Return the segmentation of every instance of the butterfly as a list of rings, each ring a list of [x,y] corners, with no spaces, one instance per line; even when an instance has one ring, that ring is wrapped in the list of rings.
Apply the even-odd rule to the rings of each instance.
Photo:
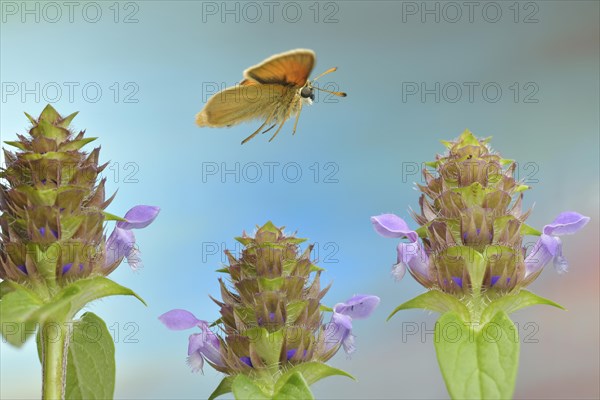
[[[196,123],[201,127],[228,127],[247,121],[258,119],[264,120],[263,124],[253,133],[242,141],[242,145],[257,135],[266,126],[270,126],[261,133],[268,132],[276,126],[280,125],[269,141],[273,140],[280,131],[285,123],[292,115],[296,116],[292,134],[295,134],[301,110],[304,104],[311,104],[315,97],[314,90],[318,90],[342,97],[346,97],[346,93],[326,90],[313,85],[315,81],[326,74],[336,71],[336,67],[330,68],[309,82],[308,78],[314,66],[316,58],[315,53],[308,49],[296,49],[272,56],[260,63],[243,71],[244,78],[239,84],[225,89],[213,95],[208,101],[202,110],[196,116]]]

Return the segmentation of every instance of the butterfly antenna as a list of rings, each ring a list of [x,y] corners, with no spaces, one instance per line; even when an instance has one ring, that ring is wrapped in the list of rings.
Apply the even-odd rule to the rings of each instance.
[[[325,75],[336,71],[337,69],[337,67],[333,67],[329,69],[322,73],[312,80],[312,82],[314,82],[320,78]]]
[[[342,97],[346,97],[348,95],[344,92],[341,92],[331,91],[320,88],[316,86],[313,86],[313,88],[318,90],[320,91],[324,91],[324,92],[332,94],[336,96]]]

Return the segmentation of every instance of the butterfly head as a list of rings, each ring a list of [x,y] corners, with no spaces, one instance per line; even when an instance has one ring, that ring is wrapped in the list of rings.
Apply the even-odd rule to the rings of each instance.
[[[315,100],[314,88],[308,83],[303,87],[301,88],[300,92],[300,96],[304,99],[308,99],[309,103]]]

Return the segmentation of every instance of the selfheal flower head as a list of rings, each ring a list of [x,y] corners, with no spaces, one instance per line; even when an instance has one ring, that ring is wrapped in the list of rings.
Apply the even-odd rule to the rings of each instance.
[[[212,340],[212,346],[204,345],[200,347],[203,361],[210,361],[216,369],[230,375],[244,374],[255,377],[268,375],[275,379],[287,370],[299,364],[313,361],[323,362],[329,359],[342,347],[350,353],[354,350],[353,337],[351,333],[353,320],[367,318],[380,301],[376,296],[358,295],[334,307],[331,322],[323,325],[324,313],[321,302],[328,289],[320,287],[321,269],[310,261],[312,246],[308,246],[302,252],[299,245],[306,240],[284,234],[283,230],[268,222],[252,236],[245,234],[235,239],[243,245],[243,250],[238,257],[227,251],[228,265],[219,271],[228,274],[228,284],[220,278],[221,300],[213,299],[220,308],[221,318],[214,324],[221,334],[203,339],[202,344]],[[172,310],[159,318],[169,329],[187,329],[198,325],[204,333],[206,324],[185,310]],[[201,359],[197,356],[192,360],[196,366],[201,365]],[[215,356],[217,347],[219,356]],[[206,349],[210,347],[210,355]]]
[[[487,144],[490,139],[477,139],[467,130],[456,141],[444,142],[448,150],[446,155],[436,157],[436,161],[425,164],[430,168],[423,171],[425,185],[417,185],[422,194],[419,200],[421,213],[413,213],[413,217],[419,226],[412,230],[404,220],[392,214],[384,214],[370,218],[376,231],[383,236],[401,238],[398,248],[398,259],[393,270],[394,277],[401,279],[407,269],[426,288],[436,288],[460,297],[471,292],[485,290],[490,297],[528,285],[542,266],[553,259],[558,270],[566,269],[566,262],[562,256],[560,240],[555,236],[573,233],[585,225],[590,218],[571,212],[561,214],[553,223],[546,226],[536,247],[526,258],[527,249],[522,245],[525,234],[541,235],[525,223],[530,211],[522,211],[523,191],[530,188],[514,179],[516,164],[493,152]]]
[[[18,135],[18,141],[5,142],[18,150],[14,152],[5,150],[6,168],[0,171],[0,178],[7,183],[0,185],[0,251],[0,278],[13,281],[44,290],[63,287],[78,279],[111,273],[123,257],[132,257],[133,235],[123,231],[113,233],[108,244],[105,237],[105,223],[115,217],[104,211],[114,198],[105,198],[105,180],[98,177],[107,164],[99,164],[99,147],[88,153],[81,148],[96,138],[85,137],[84,132],[75,133],[69,127],[77,113],[62,118],[49,104],[37,119],[26,114],[32,125],[28,136]],[[122,243],[127,240],[130,248],[116,255],[106,253],[106,246],[116,242]],[[139,224],[143,218],[144,210],[135,208],[133,224]],[[153,218],[145,220],[147,226],[156,216],[158,209],[153,207]]]

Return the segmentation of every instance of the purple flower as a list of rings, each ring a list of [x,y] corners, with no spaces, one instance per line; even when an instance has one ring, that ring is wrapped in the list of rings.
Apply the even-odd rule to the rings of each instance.
[[[408,267],[412,273],[420,274],[423,278],[428,278],[428,271],[429,259],[424,249],[418,239],[418,234],[410,229],[405,221],[401,218],[393,214],[383,214],[371,218],[375,231],[384,237],[393,238],[405,237],[409,239],[409,243],[403,242],[399,243],[397,247],[397,264],[393,265],[392,274],[397,281],[401,280],[405,274]]]
[[[205,360],[218,366],[224,366],[220,352],[220,342],[218,337],[210,330],[207,322],[196,318],[191,312],[180,309],[175,309],[161,315],[159,319],[168,329],[175,330],[183,330],[192,328],[196,326],[200,328],[202,332],[190,335],[188,346],[188,357],[187,361],[193,372],[202,371]]]
[[[106,242],[106,256],[105,267],[109,268],[114,267],[120,263],[125,256],[128,263],[134,271],[142,267],[138,249],[135,246],[135,236],[131,229],[140,229],[144,228],[153,222],[161,209],[154,206],[138,205],[129,210],[125,216],[126,221],[119,221]]]
[[[543,227],[542,234],[525,260],[526,270],[526,275],[528,276],[538,272],[547,264],[552,260],[558,273],[565,273],[569,267],[567,261],[562,254],[562,242],[558,236],[563,235],[574,234],[589,222],[590,218],[582,215],[576,212],[563,212],[551,223]]]
[[[374,228],[381,236],[389,238],[396,238],[407,237],[412,242],[416,242],[418,237],[417,233],[409,228],[406,222],[401,218],[393,214],[382,214],[382,215],[371,217],[371,221],[373,224]]]
[[[355,351],[354,341],[354,337],[351,332],[353,319],[364,319],[369,317],[381,300],[379,297],[371,295],[355,295],[344,303],[339,303],[334,306],[332,318],[326,329],[326,352],[339,344],[342,344],[346,353],[350,354]]]

